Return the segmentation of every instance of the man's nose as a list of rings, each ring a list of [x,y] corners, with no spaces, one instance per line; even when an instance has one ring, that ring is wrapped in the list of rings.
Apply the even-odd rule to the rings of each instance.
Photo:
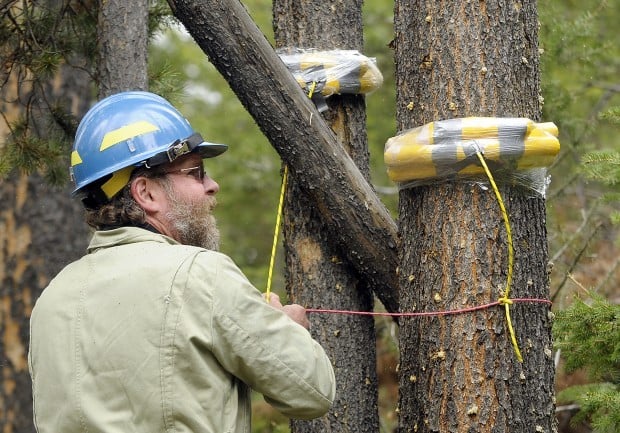
[[[208,195],[216,195],[219,190],[219,184],[214,180],[208,176],[205,175],[203,182],[204,188]]]

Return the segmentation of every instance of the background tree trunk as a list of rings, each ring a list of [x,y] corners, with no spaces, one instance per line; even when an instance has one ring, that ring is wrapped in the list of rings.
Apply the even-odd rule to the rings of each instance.
[[[61,189],[50,187],[37,172],[30,174],[15,173],[0,185],[0,303],[0,368],[2,372],[2,385],[0,389],[0,431],[12,433],[35,433],[32,418],[32,390],[27,363],[30,314],[36,300],[50,280],[66,265],[84,254],[90,231],[84,220],[82,205],[70,197],[71,187]],[[146,45],[136,41],[147,41],[146,17],[148,13],[145,1],[140,4],[123,2],[102,2],[106,7],[106,17],[98,21],[108,27],[100,36],[104,39],[100,58],[105,60],[101,66],[99,76],[107,85],[99,92],[104,96],[120,90],[144,88],[146,80]],[[17,86],[3,86],[3,92],[14,92],[24,100],[37,101],[33,109],[33,122],[39,122],[50,117],[48,102],[55,101],[58,105],[71,108],[71,113],[80,119],[92,102],[86,95],[92,95],[92,78],[86,71],[90,70],[91,59],[72,59],[74,67],[62,65],[58,74],[42,89],[34,88],[18,93]],[[5,94],[1,100],[14,99]],[[44,128],[32,128],[40,133]],[[14,119],[21,113],[15,112]]]
[[[453,316],[402,319],[400,329],[400,432],[492,432],[555,431],[553,393],[554,368],[551,355],[551,322],[548,305],[519,303],[510,308],[524,363],[518,362],[509,340],[503,307]],[[398,126],[400,130],[442,119],[469,116],[526,117],[539,121],[540,116],[536,2],[532,0],[516,3],[503,0],[480,2],[442,2],[397,0],[395,4],[395,32]],[[400,194],[400,232],[402,243],[400,262],[400,298],[402,311],[432,311],[457,309],[496,301],[505,287],[507,272],[507,239],[497,201],[491,191],[471,182],[457,181],[403,190]],[[514,278],[510,297],[548,298],[547,252],[544,199],[531,191],[509,186],[500,186],[512,226],[515,251]]]
[[[99,96],[104,97],[124,90],[148,90],[147,66],[148,44],[148,0],[134,0],[130,2],[123,0],[99,0],[99,7],[97,33],[98,37],[98,68]]]
[[[2,386],[0,390],[0,406],[5,411],[0,419],[0,431],[18,433],[35,432],[32,420],[32,388],[27,363],[30,313],[35,302],[44,287],[56,273],[70,261],[78,257],[85,250],[88,229],[84,225],[79,204],[69,198],[69,189],[55,190],[48,186],[39,175],[14,174],[0,188],[0,252],[1,258],[0,279],[2,283],[0,287],[0,366],[2,373]]]
[[[370,311],[373,307],[373,295],[335,243],[325,220],[296,180],[295,175],[291,173],[287,184],[284,226],[287,279],[287,291],[292,301],[310,307],[362,311]],[[293,432],[377,432],[379,428],[374,320],[369,316],[323,315],[312,314],[310,318],[312,324],[311,333],[326,350],[334,366],[337,383],[336,399],[329,413],[322,418],[310,421],[292,420],[291,424]],[[351,49],[362,51],[363,44],[361,10],[360,2],[352,0],[326,2],[321,0],[294,1],[274,0],[273,9],[276,48],[315,48],[320,50]],[[329,109],[322,114],[366,179],[369,179],[369,159],[365,123],[365,101],[362,95],[334,95],[327,99]]]
[[[33,305],[51,278],[67,264],[82,255],[87,245],[88,228],[83,222],[81,205],[70,197],[70,188],[56,188],[49,186],[39,173],[25,174],[16,172],[0,183],[0,369],[2,373],[0,392],[0,431],[15,433],[35,433],[32,417],[32,388],[27,362],[29,334],[29,319]],[[38,101],[55,100],[63,106],[71,107],[74,115],[84,114],[87,105],[82,96],[90,93],[91,81],[86,73],[70,67],[62,67],[59,75],[44,89],[31,89],[20,96]],[[41,103],[34,107],[37,120],[49,118],[46,105]],[[6,92],[17,92],[17,83],[11,86],[3,86],[3,100],[12,98]],[[4,112],[11,117],[20,115],[23,105],[13,104],[14,113]]]

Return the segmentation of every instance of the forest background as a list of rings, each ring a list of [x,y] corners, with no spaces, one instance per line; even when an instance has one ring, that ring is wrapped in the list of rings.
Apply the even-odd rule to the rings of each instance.
[[[554,121],[560,129],[561,154],[549,172],[551,181],[547,194],[549,245],[551,263],[551,292],[555,311],[565,310],[572,302],[575,294],[598,293],[613,303],[620,302],[619,283],[618,203],[613,194],[618,192],[618,154],[620,143],[618,136],[620,96],[620,36],[615,27],[620,19],[620,2],[592,0],[548,0],[539,2],[543,98],[543,121]],[[281,160],[223,79],[188,35],[178,27],[174,26],[157,35],[149,49],[150,70],[165,70],[171,97],[196,129],[211,141],[229,144],[230,149],[226,156],[209,164],[208,169],[221,186],[217,215],[222,233],[222,251],[231,256],[260,290],[266,286],[281,177]],[[395,218],[398,198],[397,187],[388,180],[383,163],[383,146],[388,138],[396,135],[393,53],[389,46],[393,34],[391,1],[367,0],[364,4],[365,55],[375,58],[384,78],[383,86],[367,97],[367,123],[373,185]],[[390,320],[376,319],[379,338],[379,375],[383,385],[380,399],[386,431],[394,424],[397,386],[397,331]],[[273,42],[270,0],[243,1],[251,15],[268,39]],[[268,411],[258,431],[286,431],[286,421]],[[560,367],[557,384],[559,391],[569,384],[586,382],[588,378],[582,370],[568,376]],[[277,256],[274,288],[283,287],[283,260]],[[257,402],[257,412],[270,410]]]

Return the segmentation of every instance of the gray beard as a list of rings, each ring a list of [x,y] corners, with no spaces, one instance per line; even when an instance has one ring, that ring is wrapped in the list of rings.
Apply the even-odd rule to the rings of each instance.
[[[185,245],[190,245],[215,251],[219,251],[220,235],[215,218],[212,214],[212,210],[215,205],[215,198],[209,201],[203,201],[199,203],[187,203],[180,200],[173,195],[170,194],[171,210],[165,215],[169,222],[175,233],[175,239],[179,242]]]

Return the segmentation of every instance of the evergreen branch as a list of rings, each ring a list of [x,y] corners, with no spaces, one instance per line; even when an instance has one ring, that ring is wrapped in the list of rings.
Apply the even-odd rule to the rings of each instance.
[[[557,337],[555,346],[563,352],[566,362],[566,370],[570,372],[580,368],[587,368],[590,376],[594,380],[602,380],[609,381],[615,384],[620,384],[620,305],[613,305],[601,296],[591,291],[587,293],[592,303],[588,304],[578,297],[568,309],[557,312],[553,330]]]
[[[581,408],[572,421],[578,422],[589,418],[596,433],[616,433],[620,424],[620,305],[612,304],[599,295],[588,291],[590,302],[586,303],[578,297],[570,308],[557,313],[553,328],[556,347],[561,350],[566,362],[565,367],[568,372],[583,368],[592,380],[600,382],[583,385],[571,386],[558,394],[558,401],[563,403],[576,402]]]

